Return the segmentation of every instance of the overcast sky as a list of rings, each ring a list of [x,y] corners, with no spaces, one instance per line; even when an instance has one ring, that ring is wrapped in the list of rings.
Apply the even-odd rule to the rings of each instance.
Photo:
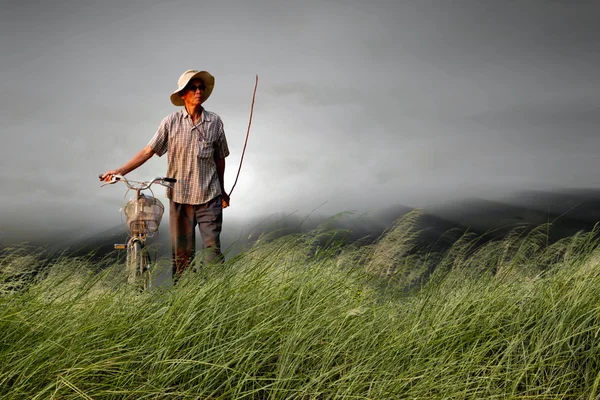
[[[226,223],[251,216],[299,210],[307,213],[321,204],[324,213],[352,210],[366,211],[397,204],[416,206],[458,196],[498,196],[509,190],[523,188],[600,187],[600,27],[600,0],[440,0],[166,1],[3,0],[0,16],[0,121],[1,158],[0,241],[32,229],[43,232],[87,226],[100,230],[117,225],[125,186],[100,187],[97,175],[122,165],[149,142],[163,117],[177,109],[168,101],[181,73],[188,69],[209,70],[216,78],[215,90],[204,106],[222,116],[231,153],[227,160],[226,187],[229,191],[237,172],[248,121],[255,75],[259,76],[253,123],[240,177],[225,215]],[[154,157],[128,177],[146,179],[166,174],[166,157]],[[157,195],[164,200],[164,190],[159,187]]]

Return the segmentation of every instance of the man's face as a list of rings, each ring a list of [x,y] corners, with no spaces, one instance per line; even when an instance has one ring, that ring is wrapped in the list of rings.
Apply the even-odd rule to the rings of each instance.
[[[181,96],[185,104],[191,106],[196,106],[200,104],[204,101],[204,91],[205,87],[203,81],[200,79],[192,79],[188,84],[181,92]]]

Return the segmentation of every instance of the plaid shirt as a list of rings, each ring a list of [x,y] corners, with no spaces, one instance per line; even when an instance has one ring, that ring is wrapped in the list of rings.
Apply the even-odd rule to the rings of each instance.
[[[147,145],[160,157],[168,151],[168,169],[167,176],[178,179],[173,189],[167,188],[167,197],[178,203],[185,204],[203,204],[221,194],[221,190],[216,168],[215,159],[223,159],[229,155],[229,151],[221,118],[217,114],[203,109],[198,123],[194,125],[191,117],[185,108],[173,113],[163,119],[155,135]]]

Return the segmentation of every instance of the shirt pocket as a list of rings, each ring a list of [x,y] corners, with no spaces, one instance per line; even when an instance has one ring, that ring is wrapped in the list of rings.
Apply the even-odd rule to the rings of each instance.
[[[204,141],[200,140],[198,146],[198,157],[202,159],[211,158],[213,157],[214,149],[214,143],[209,141]]]

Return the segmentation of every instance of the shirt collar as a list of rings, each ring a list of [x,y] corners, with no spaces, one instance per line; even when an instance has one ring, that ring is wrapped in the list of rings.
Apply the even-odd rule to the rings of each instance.
[[[207,111],[202,107],[200,122],[210,122],[211,120]],[[191,120],[191,117],[185,107],[184,106],[181,112],[184,118],[190,118]]]

